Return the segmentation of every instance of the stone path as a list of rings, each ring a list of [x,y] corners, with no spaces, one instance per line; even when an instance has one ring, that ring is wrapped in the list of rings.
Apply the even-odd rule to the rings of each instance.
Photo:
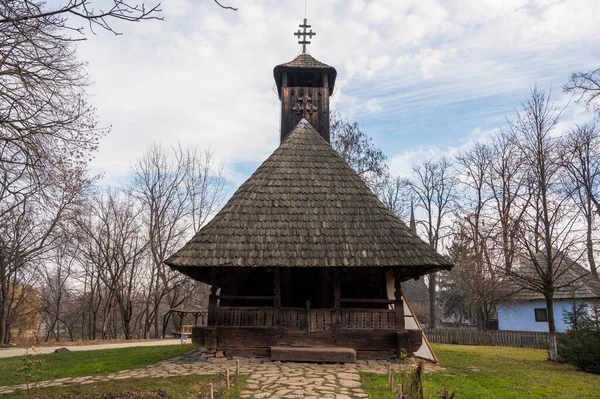
[[[326,364],[274,362],[269,359],[239,359],[240,374],[248,375],[246,389],[242,393],[242,398],[259,399],[292,398],[331,398],[335,399],[368,398],[361,387],[358,370],[381,373],[386,373],[386,362],[366,361],[359,361],[355,364]],[[209,357],[199,349],[175,358],[134,370],[124,370],[101,376],[68,377],[39,383],[39,387],[47,387],[77,384],[90,384],[104,381],[134,378],[160,378],[176,376],[224,374],[227,368],[233,376],[236,369],[236,360],[230,359]],[[0,395],[27,389],[25,384],[0,388]],[[399,367],[396,363],[393,368]]]
[[[370,397],[361,388],[360,377],[354,364],[334,365],[295,363],[275,363],[258,366],[247,380],[246,390],[241,392],[241,398],[264,399],[287,398],[330,398],[339,399],[366,398]]]

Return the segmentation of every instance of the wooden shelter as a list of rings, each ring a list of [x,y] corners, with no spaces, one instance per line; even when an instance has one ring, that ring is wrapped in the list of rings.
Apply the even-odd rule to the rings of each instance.
[[[382,204],[361,178],[329,144],[329,98],[334,88],[336,70],[304,52],[292,61],[275,67],[274,75],[281,101],[281,143],[273,153],[236,192],[220,212],[183,247],[166,261],[170,267],[211,286],[207,326],[193,328],[192,341],[212,351],[221,350],[227,355],[277,355],[279,359],[306,358],[294,350],[286,352],[285,348],[306,348],[315,360],[349,359],[345,356],[372,359],[394,357],[402,348],[411,354],[421,346],[422,334],[419,329],[406,329],[401,282],[438,270],[452,268],[451,262],[433,250]],[[323,354],[323,359],[316,355],[313,348],[337,348]]]

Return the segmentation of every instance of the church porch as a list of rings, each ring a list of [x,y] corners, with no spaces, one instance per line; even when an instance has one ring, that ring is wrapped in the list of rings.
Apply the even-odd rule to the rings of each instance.
[[[409,354],[421,346],[422,337],[421,330],[405,330],[405,317],[400,282],[405,275],[399,270],[376,268],[271,268],[235,271],[221,276],[216,275],[209,301],[208,326],[194,328],[192,338],[194,343],[211,351],[224,351],[226,356],[269,356],[271,347],[312,347],[351,348],[355,350],[359,359],[387,359],[395,357],[404,349]]]

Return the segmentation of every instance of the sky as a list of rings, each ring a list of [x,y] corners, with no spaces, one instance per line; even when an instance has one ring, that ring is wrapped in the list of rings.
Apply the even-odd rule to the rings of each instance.
[[[308,0],[306,17],[316,33],[308,52],[319,60],[335,67],[339,71],[331,107],[360,124],[387,156],[392,174],[407,175],[415,162],[467,149],[477,141],[487,141],[514,111],[533,84],[552,91],[559,107],[568,104],[570,99],[561,89],[571,73],[600,67],[600,1],[596,0],[438,0],[390,0],[372,1],[350,0]],[[273,67],[296,57],[302,49],[293,35],[304,17],[304,0],[221,0],[223,4],[239,8],[235,11],[221,9],[212,0],[162,0],[163,21],[113,24],[122,36],[99,31],[78,45],[79,57],[87,62],[92,85],[88,88],[102,125],[111,127],[111,133],[104,138],[91,166],[92,172],[104,174],[103,185],[123,185],[129,181],[129,166],[153,143],[171,145],[179,142],[213,149],[217,162],[224,167],[229,195],[279,146],[279,104],[272,73]],[[564,114],[561,129],[593,118],[572,101]]]

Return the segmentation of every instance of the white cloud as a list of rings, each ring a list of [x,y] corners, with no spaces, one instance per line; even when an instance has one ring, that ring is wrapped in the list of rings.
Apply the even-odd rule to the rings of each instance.
[[[299,48],[292,34],[303,17],[304,4],[272,0],[230,1],[239,11],[222,10],[211,1],[170,0],[162,4],[165,20],[117,26],[125,35],[117,37],[102,32],[79,45],[81,57],[88,62],[94,84],[90,89],[104,125],[112,125],[112,133],[105,138],[93,166],[94,172],[105,172],[108,182],[115,182],[127,176],[127,167],[153,141],[166,143],[193,142],[204,147],[210,146],[235,180],[235,163],[262,161],[279,143],[279,101],[273,90],[272,68],[295,57]],[[600,3],[594,0],[550,1],[435,0],[409,1],[384,0],[368,1],[309,2],[308,19],[317,33],[309,50],[314,56],[338,69],[337,91],[332,100],[334,107],[356,119],[376,115],[385,126],[408,125],[414,110],[430,107],[442,107],[496,96],[522,94],[532,82],[561,85],[571,71],[596,67],[598,55],[597,27],[600,23]],[[441,150],[412,148],[393,158],[394,165],[457,146],[453,143],[439,142]],[[498,109],[482,108],[476,112],[481,119],[497,118]],[[473,121],[469,131],[476,131],[479,121]],[[381,140],[395,140],[389,134]],[[461,143],[473,139],[463,136]]]

